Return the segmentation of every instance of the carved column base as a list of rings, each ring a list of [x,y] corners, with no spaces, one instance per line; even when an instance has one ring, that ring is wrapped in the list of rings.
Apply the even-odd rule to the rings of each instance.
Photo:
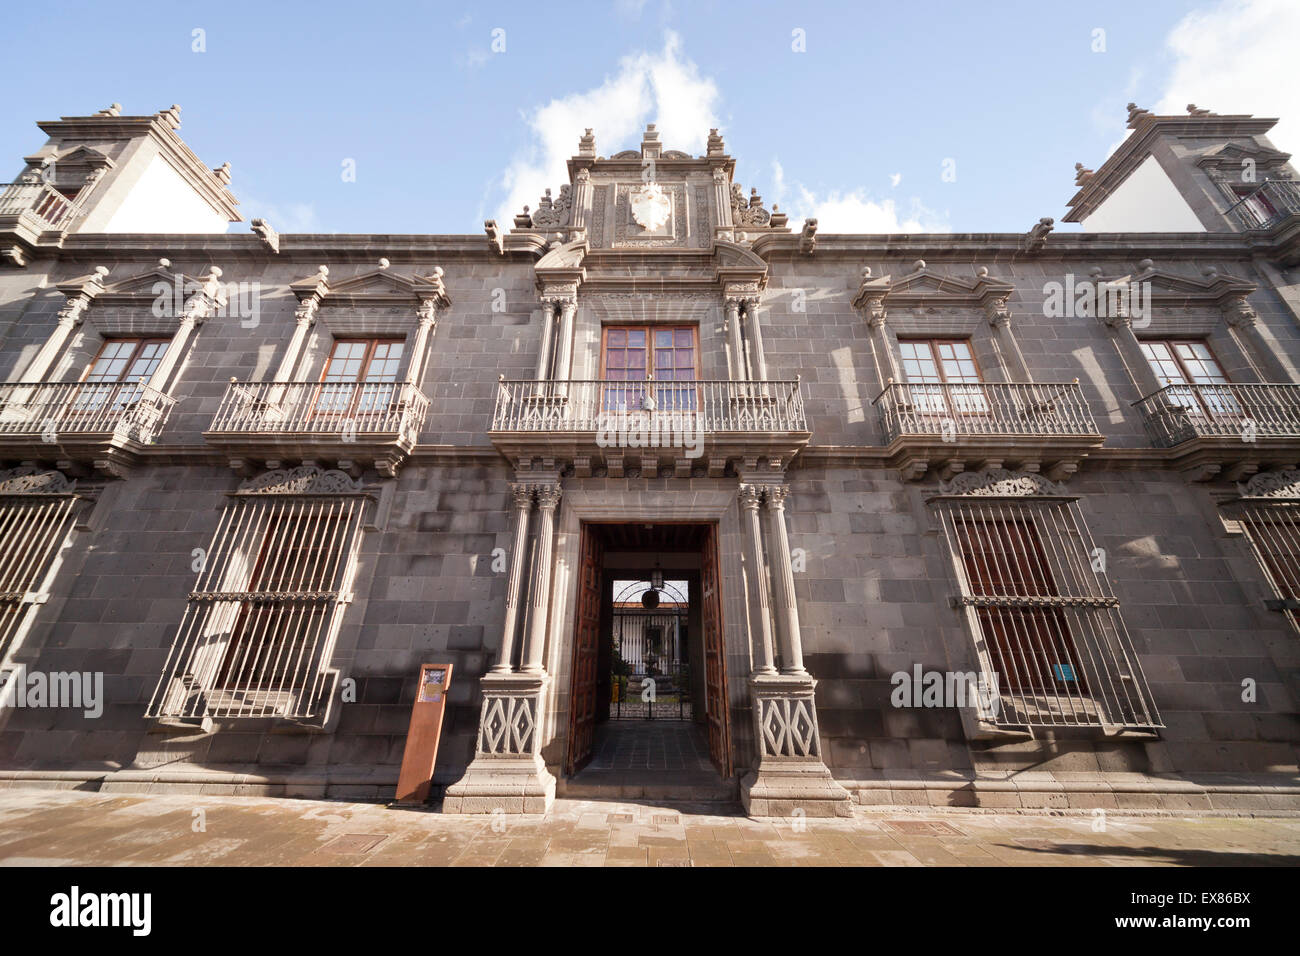
[[[754,710],[756,739],[760,756],[758,769],[741,780],[741,798],[746,811],[751,816],[790,816],[798,814],[808,817],[850,816],[852,803],[850,793],[833,778],[822,757],[814,696],[815,682],[811,677],[773,676],[756,675],[749,680]]]
[[[540,753],[540,719],[547,676],[513,673],[509,674],[488,674],[481,678],[482,700],[476,755],[461,779],[447,788],[443,803],[444,813],[545,813],[554,801],[556,780],[546,767]]]

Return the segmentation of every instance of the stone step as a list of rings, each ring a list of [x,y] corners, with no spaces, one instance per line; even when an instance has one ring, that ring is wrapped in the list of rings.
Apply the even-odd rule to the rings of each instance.
[[[557,783],[557,796],[572,799],[642,799],[669,801],[739,803],[739,786],[736,780],[725,781],[714,775],[708,777],[686,774],[609,771],[585,771],[572,778],[561,778]]]

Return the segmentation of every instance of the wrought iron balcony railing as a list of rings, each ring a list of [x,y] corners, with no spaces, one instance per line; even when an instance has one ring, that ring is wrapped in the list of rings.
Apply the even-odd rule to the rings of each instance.
[[[492,424],[492,432],[538,432],[569,433],[592,432],[639,426],[683,428],[710,433],[805,432],[807,428],[799,381],[628,381],[594,380],[550,381],[501,379]]]
[[[0,217],[29,214],[35,217],[48,229],[65,228],[76,215],[78,208],[75,203],[44,182],[21,182],[0,185]]]
[[[232,380],[207,433],[208,437],[306,435],[324,438],[339,435],[341,439],[388,436],[410,445],[415,443],[429,406],[429,399],[412,384],[404,382],[243,382]]]
[[[89,439],[128,440],[144,444],[152,443],[159,435],[175,403],[173,398],[142,383],[122,382],[105,383],[80,382],[76,383],[13,383],[0,385],[0,441],[16,439],[62,445],[68,439]]]
[[[1228,210],[1235,217],[1245,229],[1261,229],[1268,228],[1293,215],[1300,215],[1300,182],[1288,180],[1267,180],[1251,193],[1243,197]]]
[[[1142,412],[1148,432],[1158,447],[1172,447],[1197,437],[1227,437],[1253,443],[1257,438],[1300,438],[1300,384],[1249,384],[1179,385],[1167,386],[1133,403]]]
[[[1098,431],[1087,402],[1077,382],[1060,384],[1004,384],[1000,383],[940,384],[890,383],[875,400],[887,444],[902,436],[934,437],[953,442],[963,438],[1001,438],[1027,436],[1096,436]]]

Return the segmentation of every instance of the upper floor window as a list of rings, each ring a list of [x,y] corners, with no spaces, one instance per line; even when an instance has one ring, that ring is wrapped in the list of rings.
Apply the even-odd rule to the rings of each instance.
[[[1139,343],[1161,388],[1167,388],[1170,400],[1183,408],[1194,417],[1216,418],[1241,416],[1242,409],[1219,363],[1205,342],[1190,340],[1146,340]]]
[[[697,360],[696,331],[694,327],[618,327],[605,328],[602,355],[602,379],[624,382],[692,382],[697,380]],[[695,408],[697,399],[695,388],[637,386],[604,390],[603,407],[608,410],[655,408],[661,410],[690,410]]]
[[[347,417],[357,413],[369,413],[387,409],[392,401],[404,344],[400,339],[336,340],[322,377],[322,385],[315,406],[316,413]]]
[[[905,381],[913,386],[910,390],[914,410],[921,413],[944,415],[986,414],[988,410],[987,398],[982,387],[969,387],[983,381],[968,340],[925,339],[921,340],[899,340],[899,347]]]
[[[71,409],[76,412],[89,412],[112,408],[127,408],[136,404],[144,394],[144,387],[159,365],[169,344],[167,339],[150,338],[146,339],[113,339],[105,341],[98,354],[88,368],[82,380],[87,386],[79,389]]]
[[[105,342],[87,370],[83,382],[146,382],[159,365],[169,343],[167,339],[151,338],[147,339],[112,339]]]

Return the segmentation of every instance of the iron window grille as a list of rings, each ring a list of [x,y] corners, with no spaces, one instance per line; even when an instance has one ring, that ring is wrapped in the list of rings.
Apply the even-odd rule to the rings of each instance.
[[[25,491],[10,493],[5,489],[14,485],[12,481],[0,482],[0,661],[12,650],[12,643],[42,600],[59,551],[71,530],[80,498],[71,491],[71,486],[59,475],[56,482],[45,483],[45,487],[63,486],[66,490],[57,492]],[[38,480],[46,476],[33,475],[31,480]]]
[[[1300,498],[1257,498],[1244,496],[1224,504],[1225,515],[1236,520],[1250,544],[1253,553],[1265,575],[1274,596],[1265,602],[1270,610],[1282,612],[1296,631],[1300,632]]]
[[[363,494],[273,494],[241,490],[224,509],[147,713],[154,718],[316,718],[327,709],[334,676],[328,667],[355,574],[363,514],[368,498]]]
[[[991,707],[981,706],[980,718],[1000,728],[1100,728],[1109,735],[1125,730],[1149,731],[1163,726],[1120,613],[1119,602],[1111,590],[1076,499],[1065,497],[938,496],[929,499],[939,518],[961,590],[952,603],[964,611],[981,670],[997,693]]]

